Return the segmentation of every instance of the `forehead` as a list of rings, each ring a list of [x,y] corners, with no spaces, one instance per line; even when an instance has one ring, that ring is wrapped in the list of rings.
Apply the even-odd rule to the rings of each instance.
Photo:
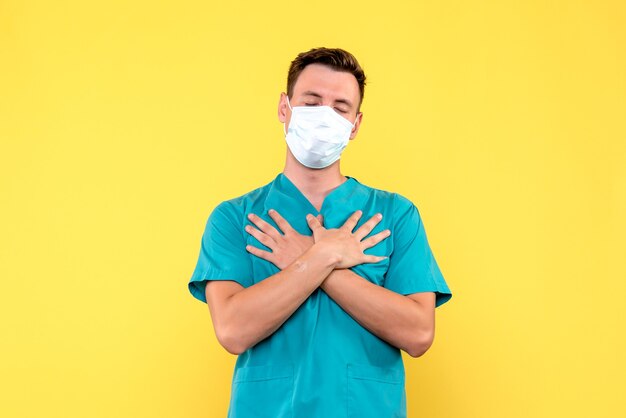
[[[310,64],[304,68],[298,77],[294,85],[293,92],[293,96],[298,96],[307,91],[314,91],[323,97],[327,97],[333,99],[340,98],[349,99],[354,103],[358,103],[360,94],[358,83],[355,77],[351,73],[343,71],[337,71],[325,65],[319,64]]]

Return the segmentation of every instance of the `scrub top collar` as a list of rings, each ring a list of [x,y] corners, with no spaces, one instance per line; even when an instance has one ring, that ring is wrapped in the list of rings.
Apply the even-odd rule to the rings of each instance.
[[[280,187],[292,197],[301,201],[304,205],[309,207],[312,212],[311,213],[315,216],[321,213],[323,214],[326,208],[334,202],[340,201],[347,198],[355,186],[356,180],[348,175],[346,180],[328,193],[323,202],[319,212],[312,203],[308,199],[284,173],[279,173],[277,177],[277,181]]]
[[[315,207],[307,198],[283,172],[279,173],[271,184],[266,198],[264,204],[265,213],[270,209],[276,209],[283,217],[298,214],[297,219],[286,219],[292,221],[308,230],[305,217],[309,213],[316,216],[320,213],[325,216],[328,212],[332,212],[334,208],[344,208],[358,199],[354,199],[359,184],[358,180],[348,175],[346,180],[334,189],[325,197],[320,212]]]

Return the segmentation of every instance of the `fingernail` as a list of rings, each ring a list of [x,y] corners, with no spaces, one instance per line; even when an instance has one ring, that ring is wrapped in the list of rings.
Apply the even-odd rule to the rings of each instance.
[[[378,214],[377,215],[378,219],[382,219],[383,215],[380,213]]]
[[[270,209],[269,208],[268,213],[273,213],[276,211],[274,209]]]
[[[253,214],[251,213],[249,214],[248,215],[248,219],[252,219],[253,218]]]

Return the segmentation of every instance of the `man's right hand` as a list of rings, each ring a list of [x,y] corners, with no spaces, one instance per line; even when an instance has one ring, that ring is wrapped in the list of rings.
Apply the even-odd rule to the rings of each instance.
[[[364,250],[374,246],[381,241],[391,235],[388,229],[364,239],[382,219],[382,214],[378,214],[372,217],[354,232],[352,232],[362,215],[362,211],[357,209],[346,221],[340,228],[332,229],[327,229],[322,226],[317,218],[310,214],[306,216],[307,222],[313,233],[315,246],[319,246],[321,250],[332,257],[336,257],[336,264],[335,268],[343,269],[348,268],[365,263],[375,263],[383,260],[388,257],[383,256],[365,255]]]

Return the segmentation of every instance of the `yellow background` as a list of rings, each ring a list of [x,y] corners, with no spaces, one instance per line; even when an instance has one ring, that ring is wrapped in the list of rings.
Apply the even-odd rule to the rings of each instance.
[[[626,282],[626,9],[622,1],[418,1],[212,2],[190,1],[0,1],[0,417],[225,417],[234,360],[215,340],[207,307],[188,294],[187,283],[195,265],[205,222],[214,205],[270,182],[283,167],[286,147],[275,110],[290,61],[301,51],[319,46],[342,47],[357,55],[368,76],[361,132],[342,155],[342,171],[367,185],[405,194],[420,208],[432,248],[454,297],[438,310],[435,344],[422,358],[406,358],[409,416],[430,418],[587,417],[626,417],[625,306]]]

